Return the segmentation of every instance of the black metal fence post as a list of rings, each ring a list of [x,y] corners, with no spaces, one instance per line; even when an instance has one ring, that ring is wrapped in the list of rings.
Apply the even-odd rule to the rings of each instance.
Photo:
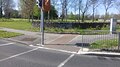
[[[120,50],[120,31],[118,34],[118,50]]]

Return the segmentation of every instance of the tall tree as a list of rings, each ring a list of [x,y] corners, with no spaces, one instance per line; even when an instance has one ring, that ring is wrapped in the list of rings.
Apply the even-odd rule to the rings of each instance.
[[[90,2],[90,0],[82,0],[81,5],[81,9],[82,17],[82,21],[83,23],[85,19],[85,15],[86,13],[89,9],[91,5]]]
[[[79,9],[79,13],[78,20],[80,23],[80,16],[81,4],[82,0],[80,0],[78,1]]]
[[[10,15],[14,6],[13,0],[4,0],[4,7],[3,8],[5,15],[6,18],[10,18]]]
[[[14,4],[13,0],[0,0],[0,15],[2,18],[2,14],[4,10],[5,16],[6,18],[10,18],[11,10],[13,9],[14,5]]]
[[[104,22],[108,19],[107,18],[108,11],[113,5],[116,0],[102,0],[103,5],[105,9],[105,13]]]
[[[33,14],[34,18],[35,18],[39,19],[40,17],[40,10],[37,5],[35,5],[33,10]]]
[[[118,11],[120,15],[120,1],[119,0],[115,3],[115,7]]]
[[[19,18],[20,17],[19,12],[20,11],[14,9],[12,10],[11,11],[10,17],[13,18]]]
[[[28,18],[30,23],[30,21],[31,17],[33,22],[33,12],[35,11],[33,11],[35,3],[35,0],[22,0],[20,1],[21,13],[24,18]]]
[[[58,15],[57,16],[57,11],[54,6],[51,5],[51,9],[49,14],[51,15],[49,15],[50,19],[57,19]],[[48,13],[46,11],[45,13],[45,17],[47,20],[48,16]]]
[[[61,1],[62,9],[62,16],[61,14],[62,22],[66,17],[67,19],[67,2],[69,1],[65,0],[61,0],[60,3]]]
[[[94,22],[95,18],[95,11],[96,9],[100,4],[99,0],[91,0],[92,10],[92,22]]]
[[[2,15],[2,10],[3,0],[0,0],[0,18],[1,18],[3,14]]]

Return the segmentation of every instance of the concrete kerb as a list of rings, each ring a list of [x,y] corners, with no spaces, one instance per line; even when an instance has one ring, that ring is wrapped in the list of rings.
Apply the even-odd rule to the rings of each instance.
[[[105,51],[107,52],[103,51],[91,51],[87,48],[81,48],[78,52],[77,54],[85,55],[96,56],[109,57],[120,57],[120,53],[116,52],[109,52]]]
[[[120,59],[120,53],[116,53],[108,52],[82,52],[78,54],[87,55],[94,56],[107,57],[119,57]]]

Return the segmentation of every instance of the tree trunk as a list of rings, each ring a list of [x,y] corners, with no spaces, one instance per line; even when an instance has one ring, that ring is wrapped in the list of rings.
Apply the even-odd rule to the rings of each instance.
[[[94,24],[94,16],[95,10],[93,6],[93,10],[92,21]]]
[[[0,2],[0,7],[1,5],[0,10],[0,18],[2,18],[2,0]]]
[[[0,18],[2,18],[2,8],[0,8]]]
[[[81,5],[81,0],[79,0],[79,11],[78,22],[80,22],[80,11],[81,7],[80,9]]]
[[[82,16],[82,22],[84,22],[84,14],[86,13],[83,13]]]
[[[32,23],[34,19],[33,14],[33,10],[32,12]]]
[[[48,11],[48,22],[50,22],[50,11]]]
[[[30,22],[30,18],[31,19],[29,14],[28,22]]]
[[[2,2],[1,0],[1,4],[0,13],[0,18],[2,18]]]
[[[104,22],[106,22],[107,18],[107,9],[105,12]]]

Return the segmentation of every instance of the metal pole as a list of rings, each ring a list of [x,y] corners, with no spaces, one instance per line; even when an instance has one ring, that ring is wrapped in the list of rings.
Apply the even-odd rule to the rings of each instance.
[[[120,31],[118,34],[118,50],[120,50]]]
[[[41,36],[41,46],[45,45],[44,44],[44,14],[42,7],[41,9],[41,22],[40,26]],[[42,1],[42,6],[43,8],[43,0]]]
[[[83,52],[84,45],[83,38],[83,34],[82,36],[82,50]]]

